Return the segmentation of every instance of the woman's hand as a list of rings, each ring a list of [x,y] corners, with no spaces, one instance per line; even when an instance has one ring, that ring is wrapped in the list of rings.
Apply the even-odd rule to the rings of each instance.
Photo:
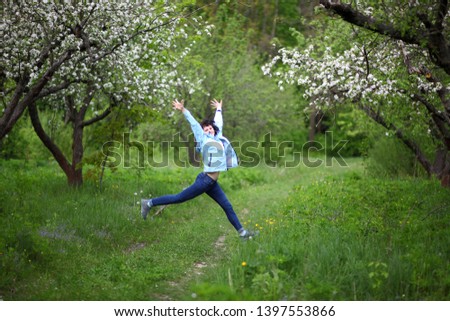
[[[184,112],[185,108],[184,107],[184,100],[180,100],[182,101],[180,103],[176,98],[172,103],[174,109],[181,110],[179,111]]]
[[[211,102],[211,106],[216,109],[221,110],[222,108],[222,99],[219,103],[216,99],[213,99]]]

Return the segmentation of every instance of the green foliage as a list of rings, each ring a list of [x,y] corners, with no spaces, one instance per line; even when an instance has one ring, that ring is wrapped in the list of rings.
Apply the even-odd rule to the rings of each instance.
[[[249,34],[252,47],[258,47],[260,52],[270,52],[272,49],[271,43],[276,42],[285,45],[291,45],[295,40],[290,31],[293,28],[301,30],[307,29],[303,20],[311,18],[315,4],[313,1],[301,2],[294,0],[272,1],[268,1],[248,0],[244,2],[236,0],[218,1],[212,2],[208,0],[196,0],[197,5],[204,10],[208,17],[213,18],[216,16],[217,12],[225,7],[233,14],[238,14],[245,18],[245,25],[243,26]]]
[[[186,60],[179,68],[181,73],[187,75],[193,73],[204,79],[202,82],[203,90],[191,93],[182,85],[178,88],[180,96],[186,100],[186,106],[197,119],[212,117],[212,111],[209,103],[212,98],[223,99],[225,124],[224,129],[224,135],[232,140],[239,140],[258,139],[268,132],[278,136],[286,131],[285,120],[290,119],[294,126],[302,126],[300,118],[296,114],[298,100],[292,91],[280,92],[272,81],[264,77],[259,66],[260,54],[252,47],[249,33],[245,30],[246,18],[226,5],[220,5],[211,21],[215,26],[211,36],[199,39]],[[181,129],[183,133],[190,131],[182,119],[175,118],[176,129]],[[156,132],[156,126],[152,133]]]
[[[367,155],[367,151],[370,140],[370,136],[371,130],[369,125],[365,124],[366,121],[360,110],[355,109],[350,106],[342,106],[341,108],[325,111],[320,115],[320,119],[317,125],[315,139],[318,142],[324,147],[324,152],[330,156],[334,152],[338,151],[341,156],[346,157],[357,157]]]
[[[319,114],[315,117],[314,128],[308,129],[312,115],[310,103],[303,96],[308,86],[299,86],[295,85],[299,101],[298,103],[301,110],[303,121],[302,125],[307,130],[315,132],[314,139],[325,147],[325,152],[329,153],[333,146],[325,144],[325,132],[329,131],[333,132],[335,142],[343,141],[347,142],[339,152],[344,156],[354,157],[364,155],[367,149],[367,138],[369,130],[367,123],[367,116],[362,114],[353,104],[349,103],[340,104],[338,107],[319,104],[315,106],[316,112]],[[353,36],[353,31],[350,25],[340,20],[332,19],[325,19],[319,15],[313,20],[306,22],[307,31],[291,30],[293,36],[296,40],[296,43],[292,45],[300,50],[313,46],[315,49],[311,54],[312,57],[320,60],[326,50],[341,51],[348,49],[351,43],[347,40]],[[279,64],[276,71],[288,72],[291,67],[289,65]],[[284,134],[293,138],[297,138],[299,131],[295,131],[291,129]],[[300,142],[305,142],[308,137],[308,133],[304,130],[303,136]],[[362,33],[360,37],[366,37]]]
[[[51,155],[41,142],[35,133],[29,119],[25,114],[16,124],[8,135],[0,141],[0,158],[7,159],[22,159],[29,160],[38,159],[42,160],[48,159]]]
[[[366,162],[366,167],[369,173],[375,177],[400,177],[424,175],[424,173],[418,167],[417,161],[412,153],[404,144],[393,137],[383,137],[374,141],[373,146],[368,151],[368,158]]]
[[[21,134],[22,124],[24,122],[20,121],[13,129],[4,139],[0,140],[0,157],[4,159],[19,158],[24,158],[25,156],[24,150],[26,145],[25,137]]]

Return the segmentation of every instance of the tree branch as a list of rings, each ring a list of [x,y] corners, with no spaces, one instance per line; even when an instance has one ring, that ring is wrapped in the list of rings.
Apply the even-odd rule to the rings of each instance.
[[[0,139],[4,137],[10,130],[12,126],[11,124],[15,123],[15,119],[13,119],[13,113],[18,110],[17,106],[19,103],[22,96],[26,89],[26,85],[29,80],[29,74],[23,75],[17,84],[13,94],[11,101],[7,105],[0,120]]]
[[[417,94],[413,94],[412,99],[423,104],[426,108],[432,120],[438,129],[441,135],[443,136],[439,139],[443,141],[445,146],[450,150],[450,131],[449,133],[450,119],[449,114],[447,110],[449,103],[446,97],[448,93],[448,89],[433,74],[433,73],[424,66],[422,66],[419,68],[412,66],[412,64],[403,42],[400,41],[400,45],[402,52],[405,64],[408,70],[408,74],[418,74],[425,77],[428,82],[433,83],[440,84],[442,88],[437,91],[438,95],[444,107],[444,111],[442,112],[438,110],[435,106],[422,96]]]
[[[349,4],[341,3],[328,0],[320,0],[320,4],[328,10],[330,10],[338,15],[343,19],[348,22],[354,25],[379,33],[390,37],[398,40],[402,40],[408,43],[416,44],[420,44],[422,39],[416,37],[408,33],[405,33],[398,30],[393,25],[389,23],[385,23],[381,22],[370,16],[364,15],[359,11],[355,9]]]
[[[45,97],[60,91],[67,88],[72,84],[74,83],[81,82],[78,80],[74,81],[64,81],[58,85],[56,86],[50,87],[42,90],[35,100],[38,100]]]
[[[34,102],[28,106],[28,110],[33,127],[36,133],[40,139],[47,148],[52,154],[60,166],[64,171],[66,173],[70,171],[71,165],[67,160],[63,153],[58,147],[46,133],[41,124],[38,113],[37,108]]]
[[[436,21],[435,25],[438,30],[442,31],[443,29],[443,24],[445,16],[448,14],[449,8],[449,4],[448,0],[440,0],[439,5],[436,16]]]
[[[88,126],[105,118],[112,112],[112,109],[110,105],[104,112],[88,120],[83,122],[82,125],[83,127]]]
[[[447,149],[450,150],[450,134],[449,130],[450,122],[446,122],[447,119],[444,117],[443,113],[439,113],[437,109],[429,102],[422,96],[417,94],[413,94],[413,99],[423,104],[426,108],[431,117],[439,132],[442,136],[440,140],[443,141]]]
[[[396,40],[401,40],[407,43],[421,46],[425,46],[428,50],[433,63],[442,68],[446,73],[450,75],[450,46],[447,38],[444,33],[443,22],[444,18],[448,13],[448,0],[440,0],[438,14],[438,18],[436,24],[431,23],[426,15],[421,14],[417,14],[418,19],[421,20],[425,27],[425,30],[421,30],[417,27],[414,33],[403,30],[397,28],[391,23],[379,21],[373,17],[366,15],[355,9],[349,4],[342,3],[329,0],[320,0],[320,4],[326,9],[338,15],[344,20],[352,24],[363,28],[389,37]]]
[[[94,117],[89,120],[85,121],[82,125],[83,127],[88,126],[105,118],[111,113],[114,107],[118,106],[118,103],[116,99],[111,95],[110,98],[110,103],[109,107],[105,110],[101,114]]]
[[[378,113],[373,110],[370,106],[365,105],[359,105],[359,108],[362,110],[371,118],[376,122],[381,125],[388,130],[393,131],[396,137],[398,138],[411,150],[427,172],[430,175],[432,171],[432,165],[420,148],[417,143],[409,139],[405,136],[403,132],[394,125],[390,123],[387,123],[385,119]]]
[[[44,87],[51,79],[56,70],[67,60],[71,57],[73,51],[69,50],[61,55],[57,61],[53,64],[27,93],[20,102],[19,100],[22,96],[26,88],[26,84],[30,79],[26,77],[22,79],[17,88],[13,98],[8,105],[0,123],[0,140],[11,130],[13,126],[23,113],[26,107],[35,101],[37,97]],[[27,81],[26,83],[21,83]]]
[[[92,82],[89,82],[86,88],[86,95],[83,100],[82,106],[81,106],[79,114],[79,119],[82,121],[84,119],[89,106],[95,94],[95,91],[94,86]]]

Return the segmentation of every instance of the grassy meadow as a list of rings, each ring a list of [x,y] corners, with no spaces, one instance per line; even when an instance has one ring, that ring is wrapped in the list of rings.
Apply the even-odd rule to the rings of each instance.
[[[138,202],[143,198],[177,192],[191,184],[201,168],[121,169],[114,172],[106,171],[101,190],[95,180],[87,178],[81,189],[68,188],[64,175],[55,164],[46,162],[0,161],[0,299],[5,300],[450,300],[450,217],[450,191],[441,187],[437,181],[414,178],[373,178],[366,174],[362,159],[346,159],[348,167],[334,166],[283,168],[237,168],[221,175],[220,182],[244,225],[259,232],[258,236],[246,242],[240,240],[220,208],[205,195],[183,204],[169,206],[153,219],[142,220]]]

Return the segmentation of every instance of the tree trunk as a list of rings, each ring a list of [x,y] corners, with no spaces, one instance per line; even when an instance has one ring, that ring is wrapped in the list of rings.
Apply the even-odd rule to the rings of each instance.
[[[57,162],[66,175],[69,185],[75,187],[79,186],[83,183],[82,177],[81,162],[74,163],[70,164],[67,159],[59,148],[47,134],[42,126],[35,103],[29,105],[28,109],[31,121],[34,129],[36,133],[45,146],[50,151]],[[77,160],[79,156],[73,158]],[[81,136],[78,132],[77,136]],[[81,137],[82,139],[82,132]],[[75,132],[74,135],[75,138]]]
[[[279,0],[276,0],[275,3],[275,7],[272,27],[270,40],[271,39],[275,38],[276,34],[277,21],[278,17],[279,7]]]
[[[311,110],[309,120],[309,125],[308,132],[309,130],[308,139],[309,142],[313,142],[315,140],[316,126],[316,121],[317,111],[315,107],[316,106],[311,106]]]
[[[450,155],[449,151],[445,148],[442,148],[438,150],[437,149],[436,154],[435,161],[432,167],[432,173],[441,181],[441,185],[444,187],[450,187]]]
[[[82,117],[81,113],[76,115],[76,119],[74,125],[73,131],[72,154],[72,170],[68,176],[68,182],[70,186],[77,187],[83,184],[82,168],[83,150],[84,152],[83,141],[83,132],[82,119],[79,119]]]

